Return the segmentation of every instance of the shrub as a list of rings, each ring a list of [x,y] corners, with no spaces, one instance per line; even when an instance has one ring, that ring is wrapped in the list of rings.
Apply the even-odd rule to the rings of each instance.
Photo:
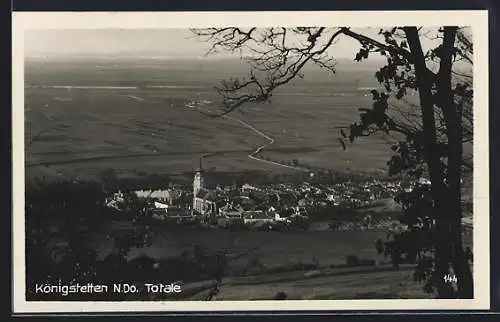
[[[293,269],[298,271],[302,271],[313,270],[318,268],[318,265],[315,263],[307,263],[300,262],[293,264]]]
[[[316,267],[314,268],[318,268],[320,267],[320,263],[318,259],[314,256],[312,259],[312,264]]]
[[[346,257],[346,265],[349,266],[359,266],[361,263],[361,261],[359,257],[355,255],[349,255],[347,256]]]

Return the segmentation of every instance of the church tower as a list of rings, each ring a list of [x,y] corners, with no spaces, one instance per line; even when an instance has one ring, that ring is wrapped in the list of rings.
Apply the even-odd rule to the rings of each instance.
[[[196,197],[198,193],[204,186],[204,181],[202,173],[203,171],[202,164],[202,160],[200,157],[200,164],[198,169],[196,170],[193,182],[193,209],[196,209]]]

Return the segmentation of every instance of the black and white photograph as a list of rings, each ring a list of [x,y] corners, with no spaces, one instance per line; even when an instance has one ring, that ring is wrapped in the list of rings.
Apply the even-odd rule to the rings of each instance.
[[[267,310],[279,307],[286,310],[445,308],[485,309],[489,304],[488,119],[487,16],[486,12],[450,12],[397,13],[295,13],[199,13],[23,13],[14,18],[14,118],[14,257],[16,298],[26,310],[124,310]]]

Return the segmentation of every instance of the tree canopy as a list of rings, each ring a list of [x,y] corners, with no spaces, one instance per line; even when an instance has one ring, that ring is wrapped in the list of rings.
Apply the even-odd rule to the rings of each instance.
[[[465,27],[448,26],[432,29],[413,26],[397,27],[381,29],[377,33],[346,27],[245,28],[231,27],[192,30],[195,35],[211,44],[208,55],[223,51],[238,54],[249,66],[249,75],[222,80],[216,90],[221,98],[223,109],[216,117],[250,105],[269,101],[276,89],[304,76],[306,65],[316,65],[331,73],[336,71],[335,46],[339,37],[348,37],[359,42],[358,52],[353,53],[353,60],[360,63],[374,55],[384,58],[374,76],[384,89],[372,89],[373,103],[371,107],[359,107],[359,120],[340,130],[340,139],[344,149],[357,138],[381,132],[398,134],[401,139],[390,147],[393,154],[388,162],[390,174],[401,174],[414,179],[425,177],[430,178],[430,184],[415,183],[411,194],[404,191],[395,199],[403,205],[404,222],[408,223],[408,231],[402,234],[395,249],[409,257],[418,257],[418,263],[415,278],[426,282],[426,291],[436,290],[441,298],[471,298],[473,294],[472,274],[463,248],[461,227],[462,209],[461,185],[463,172],[472,170],[472,157],[464,154],[464,146],[473,142],[472,83],[473,44],[470,29]],[[458,278],[456,290],[445,278],[452,271]],[[411,93],[415,93],[419,100],[411,100]]]

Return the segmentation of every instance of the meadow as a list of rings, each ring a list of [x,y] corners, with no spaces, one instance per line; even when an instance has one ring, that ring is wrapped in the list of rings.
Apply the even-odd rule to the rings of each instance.
[[[163,259],[181,257],[199,248],[203,254],[225,253],[229,261],[229,268],[220,285],[220,292],[212,300],[274,300],[279,293],[285,293],[287,299],[320,299],[431,298],[435,295],[423,292],[422,284],[413,281],[414,264],[403,264],[398,271],[393,268],[389,260],[377,255],[374,246],[374,241],[378,238],[385,239],[386,231],[357,231],[335,232],[329,231],[277,232],[182,229],[166,231],[159,226],[154,229],[157,233],[151,246],[143,248],[133,248],[129,254],[129,260],[139,259],[145,256],[162,263]],[[213,279],[183,282],[183,292],[178,299],[187,300],[204,300],[213,286]],[[100,252],[101,259],[108,256],[113,246],[113,242],[101,243]],[[373,263],[349,266],[348,257],[355,257]],[[124,222],[115,222],[112,226],[123,229],[128,225]],[[471,246],[472,242],[470,235],[464,237],[465,246]],[[161,299],[173,300],[167,296]],[[379,265],[373,265],[377,259]]]
[[[131,249],[130,258],[134,258],[144,255],[158,259],[180,255],[184,251],[191,250],[195,247],[200,247],[208,253],[226,250],[230,256],[246,255],[241,258],[241,264],[245,264],[253,259],[257,259],[268,268],[284,265],[303,263],[311,263],[315,260],[324,265],[336,265],[345,263],[346,256],[353,255],[367,259],[374,259],[375,255],[374,241],[378,238],[385,239],[386,231],[361,231],[345,232],[319,231],[291,232],[247,231],[230,231],[218,229],[178,229],[167,231],[158,228],[159,232],[155,236],[150,247]],[[111,240],[107,243],[101,243],[100,255],[103,259],[112,249],[113,241]]]
[[[246,230],[234,231],[212,228],[203,229],[191,228],[185,228],[165,229],[159,222],[156,227],[152,227],[154,235],[151,246],[132,249],[129,255],[131,259],[145,255],[149,257],[159,259],[178,256],[184,252],[199,247],[208,253],[224,251],[231,257],[242,257],[240,264],[244,264],[253,259],[257,259],[266,267],[270,268],[279,266],[304,263],[309,264],[316,261],[323,266],[344,264],[347,256],[354,255],[361,259],[376,260],[374,241],[379,238],[386,240],[387,230],[351,231],[312,230],[287,232]],[[114,246],[112,239],[104,242],[101,234],[96,234],[95,238],[99,239],[99,257],[104,258],[111,252]],[[126,221],[116,220],[103,232],[125,230],[133,226]],[[466,246],[472,246],[472,235],[464,235],[464,242]]]

